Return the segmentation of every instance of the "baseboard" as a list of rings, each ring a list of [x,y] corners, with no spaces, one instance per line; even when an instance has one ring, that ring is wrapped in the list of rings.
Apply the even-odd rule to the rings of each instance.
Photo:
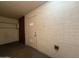
[[[12,41],[14,42],[3,43],[5,44],[0,44],[1,45],[6,45],[18,42],[20,41]]]

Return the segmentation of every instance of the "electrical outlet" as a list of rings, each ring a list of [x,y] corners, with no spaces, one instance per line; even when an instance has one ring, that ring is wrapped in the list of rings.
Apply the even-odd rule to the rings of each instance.
[[[59,50],[59,46],[58,45],[54,45],[54,48],[57,52]]]

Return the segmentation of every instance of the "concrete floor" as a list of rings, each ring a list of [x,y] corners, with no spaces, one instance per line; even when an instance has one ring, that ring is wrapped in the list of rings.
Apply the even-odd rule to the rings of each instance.
[[[41,53],[33,48],[28,46],[24,46],[24,45],[17,42],[8,44],[4,45],[1,45],[0,48],[0,57],[5,58],[47,58],[49,57]]]

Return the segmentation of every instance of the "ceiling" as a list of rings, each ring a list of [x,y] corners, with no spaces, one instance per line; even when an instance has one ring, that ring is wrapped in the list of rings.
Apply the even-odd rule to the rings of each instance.
[[[0,1],[0,16],[5,16],[6,17],[13,18],[17,19],[24,15],[25,15],[32,10],[45,3],[47,1]]]

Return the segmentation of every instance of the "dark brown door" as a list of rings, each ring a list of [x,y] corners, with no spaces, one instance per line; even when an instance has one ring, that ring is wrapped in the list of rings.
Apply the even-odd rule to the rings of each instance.
[[[24,16],[20,18],[19,21],[19,42],[23,44],[25,44],[25,33],[24,20]]]

